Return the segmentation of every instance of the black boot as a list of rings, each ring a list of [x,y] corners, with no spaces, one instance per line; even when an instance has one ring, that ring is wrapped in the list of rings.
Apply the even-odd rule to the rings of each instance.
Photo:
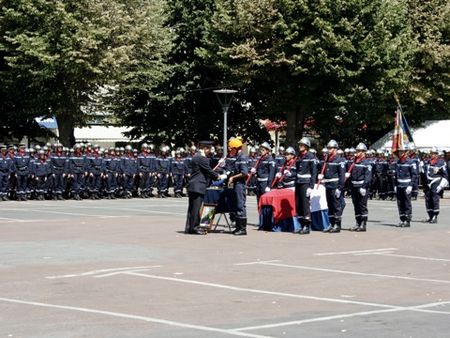
[[[324,233],[330,233],[334,227],[334,223],[330,223],[329,225],[330,226],[324,229],[323,230]]]
[[[233,235],[238,236],[247,235],[246,228],[247,219],[245,218],[236,218],[236,228],[234,232],[233,230]]]
[[[431,224],[437,224],[438,222],[437,215],[435,215],[430,221]]]
[[[361,231],[359,230],[360,228],[360,224],[357,224],[351,228],[350,227],[350,231]]]
[[[336,221],[336,225],[330,230],[330,233],[339,233],[341,230],[341,223],[339,220],[337,223]]]
[[[366,232],[366,229],[367,221],[364,220],[358,228],[358,229],[355,230],[358,232]]]

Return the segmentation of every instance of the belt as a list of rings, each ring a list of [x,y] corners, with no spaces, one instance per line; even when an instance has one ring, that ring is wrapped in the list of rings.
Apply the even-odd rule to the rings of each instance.
[[[300,178],[310,178],[312,177],[311,174],[297,174],[297,177]]]
[[[264,181],[268,181],[268,178],[257,178],[257,181],[264,182]]]
[[[411,182],[411,179],[398,179],[396,180],[400,183],[407,183]]]
[[[359,180],[361,181],[351,181],[351,183],[357,185],[365,183],[364,182],[364,180]]]
[[[330,179],[323,179],[322,181],[323,183],[338,182],[339,180],[339,178],[332,178]]]

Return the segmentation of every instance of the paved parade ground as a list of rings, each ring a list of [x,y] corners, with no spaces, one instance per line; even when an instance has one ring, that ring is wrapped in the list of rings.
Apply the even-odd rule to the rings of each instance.
[[[313,233],[307,236],[257,231],[256,225],[257,218],[255,197],[249,197],[249,236],[235,237],[225,232],[210,233],[206,236],[184,235],[184,227],[187,199],[143,199],[103,201],[53,201],[5,202],[0,205],[0,337],[225,337],[232,336],[255,337],[450,337],[450,199],[442,200],[439,224],[426,224],[419,222],[426,217],[423,198],[413,202],[413,220],[411,228],[396,228],[399,219],[395,201],[369,201],[368,233],[342,232],[338,234]],[[354,226],[352,202],[348,198],[342,227]]]

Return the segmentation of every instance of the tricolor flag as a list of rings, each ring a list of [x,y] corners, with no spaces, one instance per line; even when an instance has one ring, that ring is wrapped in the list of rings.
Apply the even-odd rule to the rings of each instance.
[[[396,115],[395,126],[392,145],[392,152],[394,154],[400,150],[405,150],[405,146],[407,146],[414,143],[413,138],[411,133],[407,122],[401,110],[401,108],[397,108]]]

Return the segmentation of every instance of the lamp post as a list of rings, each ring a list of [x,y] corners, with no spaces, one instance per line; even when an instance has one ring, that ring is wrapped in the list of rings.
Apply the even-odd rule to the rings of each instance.
[[[226,157],[227,155],[227,114],[235,93],[237,92],[236,90],[226,89],[221,89],[219,90],[215,90],[213,91],[216,95],[219,102],[222,108],[222,111],[224,115],[223,136],[223,156]]]

